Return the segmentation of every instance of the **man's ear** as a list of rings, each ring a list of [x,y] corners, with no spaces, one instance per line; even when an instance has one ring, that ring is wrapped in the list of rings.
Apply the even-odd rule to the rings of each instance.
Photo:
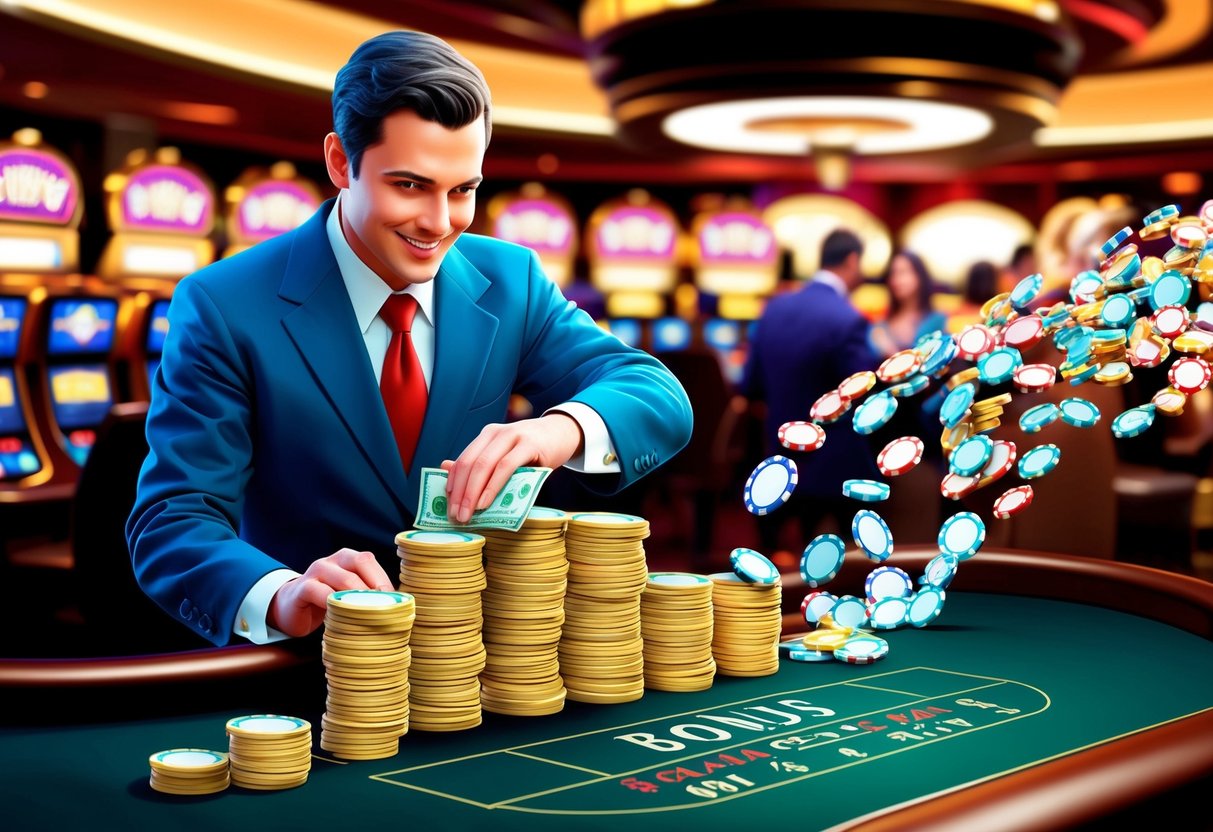
[[[352,178],[348,157],[345,152],[338,135],[334,132],[329,132],[324,139],[324,154],[327,171],[331,182],[339,189],[348,189]]]

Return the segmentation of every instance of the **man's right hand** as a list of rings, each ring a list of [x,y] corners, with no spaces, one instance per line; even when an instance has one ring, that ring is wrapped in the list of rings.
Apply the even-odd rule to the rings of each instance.
[[[283,584],[273,596],[267,614],[267,625],[291,637],[305,636],[316,630],[323,623],[327,609],[327,598],[335,591],[354,589],[374,589],[393,592],[395,587],[372,553],[344,548],[330,556],[314,561],[302,575]]]

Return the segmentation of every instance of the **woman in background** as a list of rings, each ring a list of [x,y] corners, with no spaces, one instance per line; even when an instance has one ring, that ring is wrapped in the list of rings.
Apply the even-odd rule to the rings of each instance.
[[[883,358],[913,346],[922,335],[944,328],[947,317],[934,309],[932,303],[935,284],[918,254],[903,249],[893,255],[882,281],[889,293],[890,301],[889,313],[885,319],[872,325],[869,336],[872,349]]]

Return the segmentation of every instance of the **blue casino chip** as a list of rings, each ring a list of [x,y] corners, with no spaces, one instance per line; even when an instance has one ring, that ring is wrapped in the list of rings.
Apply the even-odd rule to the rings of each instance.
[[[878,566],[869,573],[865,580],[865,592],[869,603],[875,603],[886,598],[904,598],[912,593],[914,584],[909,575],[902,569],[892,566]]]
[[[801,558],[800,571],[803,578],[810,587],[816,588],[833,579],[841,568],[845,558],[845,544],[838,536],[831,534],[823,534],[814,538],[805,548]]]
[[[891,395],[898,398],[907,398],[925,390],[930,385],[930,379],[927,375],[921,373],[914,375],[902,382],[889,387],[886,392]]]
[[[960,561],[958,557],[949,554],[941,553],[928,562],[924,570],[924,574],[919,579],[919,584],[940,589],[945,589],[949,586],[956,574]]]
[[[1180,272],[1175,270],[1166,270],[1149,287],[1149,301],[1152,309],[1156,311],[1162,307],[1172,305],[1185,306],[1191,293],[1191,281]]]
[[[920,369],[921,374],[928,377],[937,376],[947,371],[951,362],[958,356],[958,346],[951,337],[941,337],[934,340],[929,352],[924,356],[922,365]]]
[[[898,403],[897,398],[885,391],[867,399],[855,409],[852,424],[854,431],[862,435],[869,435],[885,425],[891,420],[897,409]]]
[[[1029,275],[1021,279],[1010,293],[1010,301],[1013,307],[1020,311],[1025,311],[1041,292],[1043,285],[1043,276],[1038,273]]]
[[[910,625],[919,628],[927,626],[941,614],[946,596],[944,590],[933,587],[929,587],[920,590],[916,595],[911,598],[907,615],[907,620]]]
[[[784,505],[790,497],[798,481],[797,467],[793,461],[781,455],[775,455],[762,461],[751,473],[744,487],[744,499],[747,510],[758,516],[765,515]]]
[[[1019,350],[1009,346],[1004,346],[993,350],[980,358],[977,363],[980,381],[990,385],[997,385],[1009,381],[1013,376],[1015,371],[1024,364]]]
[[[1062,401],[1058,406],[1062,420],[1075,427],[1088,428],[1095,426],[1098,422],[1101,414],[1097,406],[1084,399],[1073,397]]]
[[[830,614],[835,624],[839,627],[853,630],[858,629],[866,624],[868,620],[868,611],[866,603],[862,600],[850,595],[845,595],[840,597],[834,605]]]
[[[730,554],[730,563],[735,574],[745,582],[756,584],[776,584],[780,578],[780,573],[771,561],[763,555],[749,548],[740,547],[733,550]]]
[[[870,559],[882,562],[892,555],[894,548],[894,542],[888,525],[880,515],[868,509],[864,509],[854,514],[851,529],[855,543]]]
[[[1136,318],[1136,308],[1133,300],[1123,293],[1106,298],[1100,312],[1100,319],[1107,326],[1121,328],[1125,327]]]
[[[959,385],[948,394],[941,407],[939,418],[941,423],[949,429],[954,428],[964,419],[975,399],[977,391],[976,385],[972,383],[965,383]]]
[[[844,496],[864,502],[878,502],[888,499],[891,492],[890,486],[884,483],[868,479],[848,479],[842,483],[842,492]]]
[[[1045,475],[1052,471],[1060,461],[1061,451],[1058,446],[1051,444],[1045,444],[1033,448],[1024,453],[1018,460],[1018,474],[1023,479],[1034,479]]]
[[[1019,425],[1022,431],[1026,433],[1035,433],[1058,420],[1062,414],[1057,405],[1050,403],[1044,403],[1030,408],[1020,416]]]
[[[941,554],[953,556],[961,561],[971,558],[979,551],[986,538],[986,526],[978,515],[972,512],[960,512],[948,518],[941,526],[937,539],[938,546]]]
[[[972,476],[982,470],[988,463],[992,454],[994,446],[993,440],[984,435],[977,435],[968,438],[961,442],[952,452],[949,458],[949,469],[954,473],[964,476]]]
[[[1111,426],[1113,434],[1117,439],[1122,439],[1134,437],[1143,433],[1152,426],[1155,416],[1155,407],[1152,403],[1128,409],[1118,415],[1113,421]]]
[[[909,606],[909,597],[887,597],[874,602],[869,609],[869,623],[872,628],[878,630],[889,630],[898,628],[905,624]]]

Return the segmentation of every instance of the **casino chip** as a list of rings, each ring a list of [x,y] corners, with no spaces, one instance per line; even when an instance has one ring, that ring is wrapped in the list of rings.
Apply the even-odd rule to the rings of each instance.
[[[941,554],[952,556],[962,561],[972,558],[979,550],[986,539],[986,529],[984,523],[978,515],[972,512],[960,512],[948,518],[941,526],[937,539],[938,546]]]
[[[944,589],[927,586],[911,597],[907,616],[907,620],[910,625],[919,628],[925,627],[933,621],[941,614],[946,596]]]
[[[828,616],[839,598],[826,591],[818,591],[807,594],[803,600],[801,606],[802,615],[808,624],[818,625],[824,616]]]
[[[1019,425],[1024,433],[1036,433],[1055,422],[1061,417],[1062,413],[1059,407],[1052,403],[1045,403],[1031,407],[1020,416]]]
[[[810,418],[819,424],[828,424],[836,421],[851,408],[851,400],[842,395],[838,390],[831,390],[819,397],[810,408]]]
[[[816,588],[833,579],[841,568],[845,558],[845,546],[841,538],[832,534],[822,534],[814,538],[805,548],[801,558],[800,571],[803,578],[810,587]]]
[[[1002,333],[1002,339],[1004,344],[1017,350],[1021,353],[1031,348],[1043,339],[1044,331],[1044,322],[1038,315],[1025,315],[1007,324]]]
[[[781,654],[792,661],[805,662],[820,662],[833,660],[833,655],[831,650],[812,649],[805,646],[802,639],[798,638],[779,643],[779,650]]]
[[[994,446],[994,441],[984,435],[971,436],[962,442],[953,450],[949,460],[949,469],[953,472],[962,476],[971,476],[982,470],[990,459]]]
[[[976,396],[977,388],[974,383],[964,383],[959,385],[948,394],[941,407],[939,415],[940,422],[947,428],[954,428],[967,416]]]
[[[1191,282],[1181,272],[1174,270],[1166,270],[1149,287],[1149,302],[1152,309],[1157,311],[1167,306],[1186,306],[1191,290]]]
[[[1168,380],[1175,389],[1187,395],[1194,395],[1207,387],[1213,372],[1206,361],[1199,357],[1183,357],[1174,362],[1168,372]]]
[[[972,324],[965,327],[956,337],[956,342],[959,356],[966,360],[975,361],[996,347],[996,337],[990,329],[980,324]]]
[[[152,789],[163,793],[181,795],[202,795],[216,793],[227,789],[230,783],[229,754],[197,748],[177,748],[154,753],[149,756],[150,774],[149,784]]]
[[[839,627],[852,630],[862,627],[868,620],[868,611],[866,603],[862,600],[850,595],[844,595],[839,598],[830,612],[830,618]]]
[[[1118,440],[1137,436],[1145,432],[1154,422],[1155,405],[1149,404],[1128,409],[1117,416],[1113,421],[1111,426],[1113,434]]]
[[[884,519],[874,511],[863,509],[854,515],[851,528],[854,541],[868,558],[881,562],[885,561],[893,554],[894,544],[890,530]]]
[[[1039,273],[1029,275],[1021,279],[1010,293],[1010,301],[1013,307],[1021,311],[1025,311],[1041,292],[1043,285],[1043,276]]]
[[[940,489],[942,495],[949,499],[958,500],[979,488],[981,484],[981,478],[977,476],[964,476],[953,473],[948,473],[941,482]]]
[[[898,476],[911,470],[921,462],[925,446],[922,440],[917,437],[907,436],[891,441],[882,449],[877,458],[877,465],[881,473],[885,476]]]
[[[1018,463],[1018,474],[1023,479],[1034,479],[1045,475],[1053,470],[1060,461],[1061,451],[1058,446],[1051,444],[1046,444],[1032,448],[1021,456]]]
[[[888,597],[870,603],[868,611],[869,623],[872,628],[878,630],[888,630],[895,629],[904,625],[908,611],[908,597]]]
[[[950,584],[955,576],[960,562],[959,558],[951,554],[941,553],[933,558],[927,563],[923,574],[920,578],[918,583],[939,589],[946,589]]]
[[[1021,392],[1027,393],[1036,392],[1042,392],[1052,387],[1055,382],[1057,373],[1056,368],[1048,364],[1027,364],[1016,369],[1013,375],[1013,380],[1016,387]]]
[[[784,505],[790,497],[798,481],[797,467],[793,461],[781,455],[775,455],[762,461],[750,475],[744,487],[744,499],[747,510],[758,516],[766,515]]]
[[[1034,496],[1032,485],[1023,485],[1008,490],[998,497],[993,504],[993,515],[999,519],[1007,519],[1021,512],[1031,504]]]
[[[864,502],[876,502],[888,499],[891,492],[890,486],[884,483],[867,479],[850,479],[844,481],[842,485],[842,492],[844,496]]]
[[[930,383],[929,377],[920,373],[921,374],[911,376],[903,382],[892,386],[888,388],[887,393],[897,398],[908,398],[926,389]]]
[[[779,581],[780,573],[771,561],[763,555],[749,548],[740,547],[733,550],[730,554],[730,563],[737,576],[748,583],[763,584],[774,584]]]
[[[837,392],[848,401],[853,401],[860,398],[873,388],[877,380],[877,374],[870,370],[864,370],[853,374],[844,379],[837,387]]]
[[[825,442],[826,436],[825,431],[815,423],[803,421],[791,421],[781,425],[778,431],[778,438],[782,446],[791,450],[805,452],[810,452],[821,448]]]
[[[1092,403],[1084,399],[1073,397],[1065,399],[1058,405],[1061,418],[1066,423],[1076,427],[1089,428],[1097,424],[1101,415],[1099,409]]]
[[[836,660],[851,664],[862,665],[870,664],[885,657],[889,651],[889,646],[886,640],[873,635],[865,634],[851,637],[840,647],[834,651],[833,656]]]
[[[884,383],[894,383],[904,380],[921,369],[922,361],[918,353],[912,349],[906,349],[891,355],[881,363],[876,372],[877,377]]]
[[[864,435],[871,434],[888,423],[896,412],[898,405],[898,399],[885,391],[868,399],[858,406],[855,412],[852,425],[855,432]]]
[[[1023,360],[1018,350],[1008,345],[994,349],[980,358],[977,365],[980,375],[980,379],[984,384],[997,385],[1010,381],[1016,371],[1023,365]]]
[[[869,573],[865,580],[865,591],[869,604],[888,598],[902,598],[908,596],[913,590],[913,581],[905,571],[897,567],[891,566],[878,566]]]

